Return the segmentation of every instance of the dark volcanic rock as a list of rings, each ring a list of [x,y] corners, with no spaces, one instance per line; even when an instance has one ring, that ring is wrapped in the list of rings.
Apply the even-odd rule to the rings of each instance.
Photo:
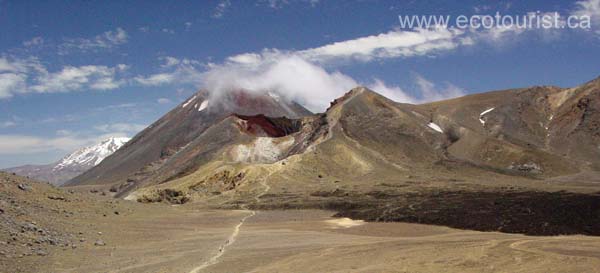
[[[457,228],[484,231],[497,231],[511,233],[521,233],[529,235],[546,235],[579,234],[600,236],[600,194],[584,194],[564,192],[519,192],[515,191],[503,192],[481,192],[449,191],[447,192],[429,192],[406,194],[374,203],[363,203],[357,208],[337,208],[339,212],[337,216],[370,221],[395,222],[404,222],[441,225]]]

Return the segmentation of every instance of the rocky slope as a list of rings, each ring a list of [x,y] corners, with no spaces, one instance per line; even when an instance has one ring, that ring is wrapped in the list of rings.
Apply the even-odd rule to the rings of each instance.
[[[105,217],[112,217],[127,210],[116,204],[114,199],[96,197],[90,194],[78,193],[57,188],[48,184],[0,171],[0,231],[0,267],[7,272],[44,272],[43,266],[48,263],[47,256],[54,252],[77,251],[82,248],[89,247],[100,247],[105,244],[100,233],[92,228],[89,221],[85,224],[79,224],[80,220],[91,219],[100,220]]]
[[[181,166],[173,163],[177,170],[161,167],[171,163],[170,159],[176,157],[201,162],[206,156],[193,156],[198,153],[209,154],[214,152],[222,142],[226,142],[231,135],[218,136],[226,133],[228,128],[224,127],[216,129],[226,123],[232,114],[249,115],[263,114],[272,117],[282,117],[297,118],[311,114],[308,110],[297,104],[276,96],[267,94],[254,94],[242,91],[232,92],[215,99],[211,98],[209,93],[205,91],[200,91],[134,137],[130,142],[112,156],[110,160],[105,161],[89,171],[69,181],[67,185],[98,184],[110,184],[127,182],[129,188],[139,181],[144,181],[151,179],[161,182],[172,177],[190,166]],[[159,174],[160,178],[148,178],[157,174],[158,169],[170,171]],[[206,142],[209,137],[208,146],[199,146],[191,143],[198,142]],[[212,133],[206,133],[209,129]]]
[[[252,97],[247,93],[234,92],[213,103],[202,106],[209,98],[207,93],[200,92],[148,128],[108,160],[70,182],[70,186],[92,186],[109,188],[120,197],[148,202],[165,201],[180,203],[191,201],[209,204],[218,207],[237,207],[241,203],[254,203],[253,198],[263,182],[271,185],[271,190],[260,198],[264,207],[311,207],[336,206],[337,202],[347,202],[350,196],[359,201],[394,202],[399,194],[433,190],[503,191],[507,189],[522,191],[542,190],[546,191],[569,190],[584,192],[594,191],[593,183],[575,179],[579,173],[592,178],[599,169],[600,155],[597,118],[599,79],[575,88],[537,87],[490,92],[422,105],[396,103],[366,88],[358,87],[333,102],[325,113],[312,115],[293,103],[283,103],[267,95]],[[220,105],[211,111],[211,104]]]
[[[29,177],[37,180],[49,182],[55,185],[61,185],[72,178],[77,176],[97,165],[129,141],[129,138],[119,137],[112,137],[94,145],[82,148],[66,156],[57,162],[45,165],[26,165],[7,169],[4,171],[15,173],[19,175]]]

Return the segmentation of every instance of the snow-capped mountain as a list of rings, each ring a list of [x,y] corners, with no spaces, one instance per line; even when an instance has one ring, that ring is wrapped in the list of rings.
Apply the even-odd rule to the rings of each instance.
[[[56,171],[75,166],[87,166],[92,167],[99,164],[102,160],[112,154],[122,146],[129,141],[129,138],[121,137],[112,137],[105,140],[98,144],[82,148],[66,156],[56,164],[53,170]]]
[[[6,171],[15,173],[19,175],[28,177],[43,181],[47,181],[55,185],[61,185],[70,179],[99,164],[100,162],[113,153],[130,140],[130,138],[122,137],[112,137],[94,145],[82,148],[62,158],[60,161],[46,165],[28,165],[7,169]]]

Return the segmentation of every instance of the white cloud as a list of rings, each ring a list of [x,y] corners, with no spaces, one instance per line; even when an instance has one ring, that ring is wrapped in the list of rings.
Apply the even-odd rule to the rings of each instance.
[[[58,151],[64,154],[65,153],[71,152],[83,147],[96,144],[110,137],[126,137],[131,136],[124,132],[113,132],[89,136],[83,136],[67,130],[59,130],[56,137],[42,137],[27,135],[0,135],[0,155],[31,154],[41,153],[54,151]]]
[[[119,74],[127,69],[128,66],[121,64],[114,67],[91,65],[75,67],[76,66],[66,66],[56,72],[51,72],[35,58],[24,59],[20,59],[12,57],[0,57],[0,98],[8,98],[20,93],[51,93],[77,91],[85,89],[96,90],[106,90],[115,89],[125,84],[125,80],[119,78]]]
[[[139,76],[133,78],[137,83],[148,86],[156,86],[170,84],[193,84],[211,91],[211,96],[219,96],[225,92],[242,89],[252,92],[278,91],[283,95],[300,103],[314,111],[322,111],[327,107],[330,101],[338,97],[357,85],[365,85],[397,101],[404,102],[421,102],[461,95],[463,91],[450,85],[440,89],[435,87],[423,78],[415,78],[423,95],[412,96],[395,86],[389,86],[379,79],[375,79],[371,82],[360,82],[338,71],[330,71],[321,66],[341,61],[359,61],[363,62],[393,58],[405,58],[417,56],[429,56],[456,49],[460,46],[471,46],[479,40],[469,32],[450,28],[435,28],[431,29],[396,30],[385,33],[330,44],[300,51],[281,51],[274,49],[266,49],[259,53],[245,53],[229,57],[221,64],[210,63],[205,66],[206,70],[202,72],[198,71],[199,62],[167,56],[159,58],[163,63],[159,72],[151,75]]]
[[[8,134],[0,135],[0,155],[29,154],[33,154],[51,152],[57,152],[60,154],[64,154],[86,146],[93,145],[110,137],[130,137],[147,127],[141,124],[129,123],[114,123],[95,126],[95,131],[85,132],[75,132],[65,129],[55,131],[55,136],[42,136]]]
[[[116,81],[112,75],[110,76],[112,77],[104,77],[97,79],[93,84],[92,82],[89,86],[90,88],[96,90],[110,90],[118,88],[126,82],[122,80]]]
[[[375,79],[371,82],[360,82],[338,71],[329,71],[320,65],[327,65],[340,61],[368,61],[392,58],[406,58],[416,56],[431,55],[465,46],[473,45],[475,41],[465,32],[454,29],[434,28],[436,29],[396,30],[386,33],[339,42],[305,50],[286,52],[268,48],[259,53],[245,53],[229,57],[221,64],[210,64],[207,71],[201,73],[201,87],[211,91],[212,96],[219,96],[226,92],[242,89],[253,92],[277,91],[286,97],[296,101],[313,111],[322,111],[327,107],[330,101],[340,96],[357,85],[364,85],[392,99],[400,102],[417,103],[448,98],[464,94],[460,89],[449,84],[440,89],[422,77],[414,77],[421,93],[416,96],[411,96],[399,87],[386,85],[381,79]]]
[[[171,103],[171,100],[167,98],[159,98],[158,100],[157,98],[157,103],[162,104],[167,104]]]
[[[40,64],[38,60],[34,58],[24,59],[18,59],[2,56],[0,59],[0,99],[12,97],[15,93],[24,93],[28,92],[27,84],[28,74],[30,72],[39,73],[43,73],[47,70]]]
[[[12,121],[3,121],[5,122],[0,122],[0,128],[7,128],[16,126],[16,123]]]
[[[9,72],[16,73],[25,73],[31,70],[35,70],[36,71],[41,72],[45,71],[45,69],[36,58],[21,59],[15,58],[11,58],[3,55],[0,59],[0,73],[5,73]]]
[[[308,0],[308,3],[312,6],[314,7],[315,6],[321,1],[319,0]]]
[[[22,74],[8,73],[0,74],[0,99],[12,97],[14,93],[23,93],[26,89],[26,77]]]
[[[67,136],[75,134],[70,130],[62,129],[61,130],[57,130],[56,133],[57,136]]]
[[[135,103],[123,103],[119,104],[116,104],[99,107],[93,109],[93,110],[98,111],[104,111],[116,109],[120,109],[133,108],[139,106]]]
[[[423,76],[416,74],[414,78],[416,83],[419,88],[420,96],[417,101],[418,103],[422,103],[443,100],[458,97],[466,95],[465,94],[464,90],[450,83],[446,83],[444,87],[441,88],[437,86],[432,82],[424,78]]]
[[[287,5],[293,2],[298,2],[307,3],[314,7],[321,1],[319,0],[261,0],[260,3],[264,3],[265,4],[269,7],[273,9],[279,9],[286,5]]]
[[[289,4],[289,1],[285,0],[263,0],[260,2],[266,3],[270,8],[277,9],[282,7],[283,5],[288,4]]]
[[[572,11],[572,15],[579,16],[580,18],[583,16],[587,16],[591,19],[592,25],[592,29],[596,34],[600,34],[600,26],[599,28],[600,20],[600,0],[582,0],[584,1],[579,1],[575,3],[576,8]]]
[[[120,27],[112,31],[107,31],[90,39],[79,38],[73,39],[65,39],[65,42],[59,46],[59,54],[66,54],[70,53],[74,49],[79,50],[85,52],[90,51],[94,51],[100,49],[109,49],[125,43],[126,43],[128,39],[128,35],[126,31]]]
[[[465,32],[457,29],[441,28],[406,30],[396,30],[385,33],[335,43],[298,52],[300,55],[309,60],[319,62],[325,62],[339,60],[347,60],[370,61],[374,59],[380,59],[419,56],[433,54],[454,49],[463,44],[462,41]]]
[[[163,28],[161,31],[164,33],[171,34],[175,34],[175,31],[172,29],[167,28]]]
[[[163,63],[161,66],[162,72],[146,76],[138,76],[133,79],[136,82],[142,85],[149,86],[157,86],[176,83],[179,84],[197,84],[200,80],[200,72],[197,67],[201,65],[198,61],[189,59],[179,59],[168,56],[159,58]]]
[[[132,134],[136,134],[141,131],[147,127],[146,125],[131,123],[113,123],[111,124],[103,124],[95,126],[93,127],[97,130],[103,132],[116,132]]]
[[[228,61],[236,63],[249,65],[256,64],[260,63],[262,61],[262,57],[260,54],[252,53],[243,53],[245,54],[241,54],[233,56],[227,58]]]
[[[379,93],[380,94],[388,98],[397,102],[408,103],[416,103],[417,99],[409,95],[401,88],[397,86],[389,86],[385,84],[382,80],[378,79],[374,79],[374,81],[367,85],[368,88]]]
[[[337,71],[328,71],[322,67],[305,59],[294,53],[285,53],[272,50],[268,50],[260,54],[246,54],[229,58],[225,63],[218,65],[212,65],[209,70],[202,74],[202,83],[204,88],[211,91],[211,95],[216,99],[225,92],[242,89],[247,91],[262,93],[270,91],[277,91],[289,99],[296,101],[315,112],[322,111],[328,106],[329,102],[356,86],[363,85],[368,87],[395,101],[410,103],[418,103],[448,98],[463,95],[462,90],[450,84],[443,88],[437,88],[434,84],[419,76],[415,78],[420,92],[419,96],[411,96],[399,87],[386,85],[382,80],[376,79],[371,82],[358,82],[349,76]]]
[[[154,74],[146,77],[140,76],[134,78],[134,80],[143,85],[150,86],[156,86],[173,83],[176,77],[175,74],[171,73],[157,73],[159,74]]]
[[[214,10],[212,14],[212,17],[215,18],[222,18],[228,9],[230,8],[231,4],[230,0],[221,0],[217,5]]]
[[[499,26],[493,28],[481,31],[473,32],[475,37],[491,43],[504,43],[508,41],[514,41],[514,38],[519,35],[525,33],[527,29],[514,26]]]
[[[70,136],[60,136],[52,138],[23,135],[0,135],[0,154],[8,155],[13,154],[27,154],[38,153],[57,150],[68,152],[72,151],[89,144],[95,143],[89,139],[82,139]]]
[[[164,62],[165,63],[161,65],[161,67],[166,68],[175,66],[181,63],[182,62],[178,59],[174,57],[167,56],[165,57],[159,58],[162,59]]]
[[[28,47],[40,46],[41,45],[44,43],[44,39],[43,38],[38,36],[39,37],[35,37],[30,40],[23,42],[23,46]]]
[[[361,83],[338,71],[331,71],[323,67],[332,68],[337,62],[364,62],[421,56],[433,56],[486,41],[491,44],[500,44],[502,40],[510,40],[523,32],[519,29],[496,29],[485,32],[474,30],[462,30],[438,27],[429,29],[395,30],[384,33],[334,43],[299,51],[282,51],[275,49],[265,49],[259,53],[244,53],[229,57],[221,64],[210,63],[205,66],[206,70],[201,73],[197,68],[200,64],[185,59],[181,60],[173,57],[162,57],[161,71],[151,75],[139,76],[134,79],[139,85],[156,86],[170,84],[193,84],[211,91],[216,96],[224,92],[239,89],[260,92],[276,90],[303,104],[313,111],[323,110],[331,100],[359,84],[370,87],[397,101],[416,103],[462,95],[463,91],[448,84],[441,89],[427,84],[428,81],[419,76],[414,79],[423,95],[411,96],[398,87],[389,86],[379,79],[375,79],[371,82]],[[281,2],[273,3],[279,5]]]
[[[68,66],[64,67],[62,70],[52,73],[45,73],[37,76],[36,81],[38,83],[29,88],[35,92],[41,93],[64,92],[79,90],[86,88],[97,90],[104,90],[115,89],[121,86],[125,81],[115,79],[117,68],[104,66],[87,65],[78,67]]]
[[[587,15],[591,17],[600,17],[600,0],[584,0],[582,1],[577,1],[575,4],[576,7],[571,14],[580,16],[584,15]]]
[[[473,11],[478,14],[483,13],[481,12],[486,12],[490,10],[491,10],[492,7],[488,5],[478,5],[473,7]]]
[[[357,82],[348,76],[336,71],[330,72],[293,54],[273,53],[265,53],[258,62],[250,64],[229,61],[224,64],[212,66],[210,70],[202,74],[202,79],[204,87],[211,91],[214,97],[229,91],[241,89],[257,92],[265,92],[271,90],[279,91],[284,95],[301,103],[311,110],[324,109],[330,100],[356,86]]]

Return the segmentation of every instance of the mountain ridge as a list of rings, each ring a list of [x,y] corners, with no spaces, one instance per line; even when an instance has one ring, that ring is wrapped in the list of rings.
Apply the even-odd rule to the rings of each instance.
[[[297,202],[306,205],[316,201],[311,192],[334,190],[341,187],[354,187],[366,192],[378,187],[365,181],[382,181],[386,184],[407,184],[406,190],[433,187],[442,181],[463,181],[471,187],[499,187],[503,185],[539,187],[539,181],[600,169],[598,159],[600,139],[595,137],[599,130],[590,115],[595,116],[598,99],[593,96],[600,90],[594,83],[572,88],[539,86],[475,94],[449,100],[417,105],[395,102],[365,87],[356,87],[332,102],[324,113],[299,115],[285,118],[267,113],[272,108],[254,108],[254,114],[247,115],[248,108],[229,108],[230,112],[209,120],[196,116],[190,117],[191,122],[202,123],[203,129],[194,137],[146,167],[132,171],[118,179],[111,179],[109,172],[100,168],[102,164],[70,182],[69,186],[114,187],[117,197],[145,201],[160,200],[166,190],[199,202],[213,200],[215,206],[234,206],[240,202],[253,202],[245,197],[254,191],[258,180],[267,179],[281,187],[273,186],[269,196],[284,196],[288,205]],[[206,99],[196,95],[173,110],[197,111],[197,106]],[[228,102],[246,101],[243,94],[233,92]],[[174,130],[188,130],[184,123],[172,124]],[[112,157],[106,164],[127,164]],[[168,132],[153,136],[172,139]],[[100,176],[100,180],[85,180],[92,175]],[[420,183],[411,184],[414,177],[419,177]],[[273,105],[260,102],[245,105]],[[574,134],[580,136],[579,140],[570,139]],[[565,147],[577,147],[564,153]],[[168,114],[159,120],[173,118]],[[281,107],[281,113],[285,113],[287,107]],[[284,201],[273,199],[276,203]]]
[[[200,137],[211,126],[221,122],[232,114],[237,114],[250,116],[258,114],[262,114],[274,117],[280,117],[285,116],[293,118],[298,118],[312,113],[297,103],[266,94],[256,94],[240,91],[231,92],[222,95],[216,102],[207,90],[201,90],[179,105],[138,134],[122,149],[114,155],[118,160],[101,163],[98,168],[93,169],[69,181],[66,185],[102,183],[110,183],[116,180],[124,181],[131,180],[139,181],[165,163],[169,158],[185,149],[189,143]],[[205,107],[201,108],[204,102]]]
[[[126,143],[130,139],[125,137],[111,137],[94,145],[83,147],[65,156],[57,162],[43,165],[26,165],[4,169],[5,171],[43,181],[49,182],[54,185],[60,186],[72,178],[97,165],[102,161],[113,153]]]

